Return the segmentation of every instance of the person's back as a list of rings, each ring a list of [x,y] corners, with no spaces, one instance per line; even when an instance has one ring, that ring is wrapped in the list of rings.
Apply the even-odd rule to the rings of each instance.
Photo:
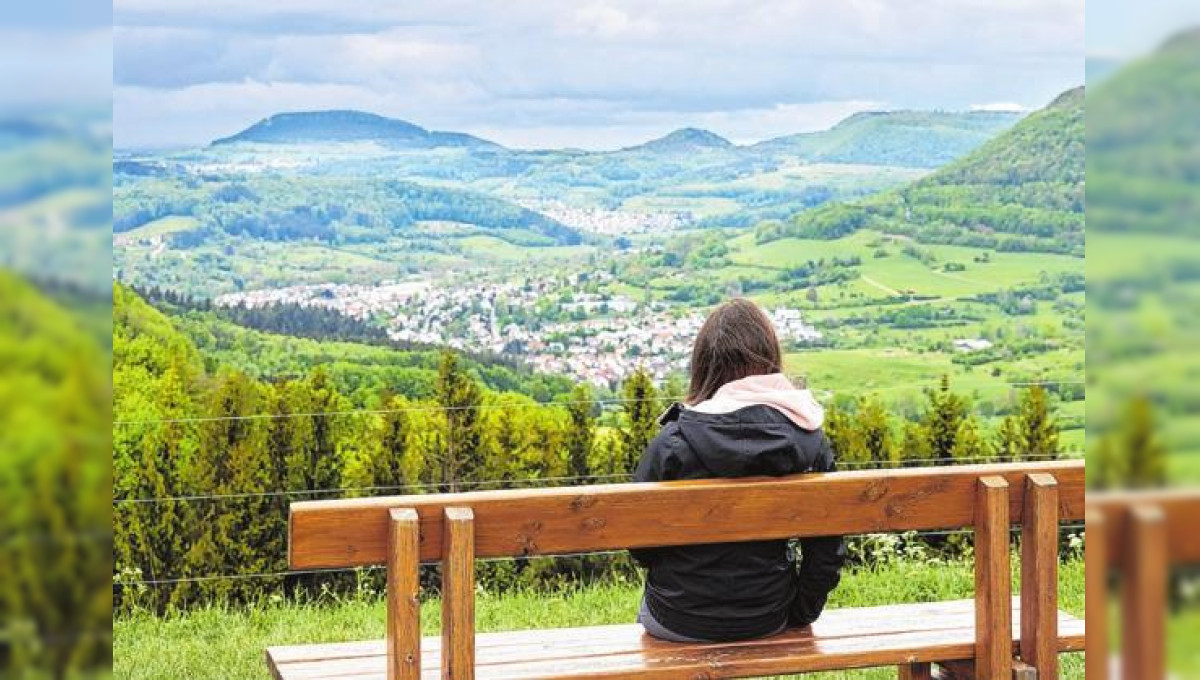
[[[736,300],[715,310],[697,339],[692,361],[692,386],[687,405],[675,405],[663,416],[663,429],[647,449],[635,473],[635,481],[772,476],[833,470],[833,452],[821,429],[823,411],[807,390],[798,390],[779,372],[781,355],[770,322],[751,302]],[[799,571],[793,559],[794,552],[786,540],[655,548],[632,551],[635,559],[649,570],[640,619],[649,634],[675,641],[702,640],[724,641],[768,636],[795,625],[807,625],[819,616],[829,592],[836,586],[844,553],[840,537],[801,540],[803,559]]]

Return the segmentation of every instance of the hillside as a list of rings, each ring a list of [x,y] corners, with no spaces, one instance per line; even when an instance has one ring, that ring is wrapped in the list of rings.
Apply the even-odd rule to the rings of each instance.
[[[214,146],[242,143],[281,144],[300,144],[374,142],[394,147],[423,149],[440,147],[501,148],[497,144],[463,133],[430,131],[408,122],[359,111],[347,110],[283,113],[271,116],[234,135],[213,141]]]
[[[711,149],[728,149],[734,146],[730,141],[710,131],[696,128],[684,128],[672,132],[662,137],[631,147],[621,150],[627,152],[676,153],[686,153]]]
[[[998,112],[954,112],[893,111],[858,113],[844,120],[831,129],[825,131],[784,136],[759,143],[751,148],[764,153],[793,156],[813,162],[856,163],[911,167],[936,168],[961,157],[1019,120],[1021,114]]]
[[[912,237],[919,241],[1015,251],[1059,252],[1082,256],[1084,216],[1084,91],[1082,87],[1063,93],[1051,103],[961,159],[904,188],[883,193],[856,203],[834,203],[800,214],[785,224],[765,224],[756,233],[760,242],[787,236],[837,238],[864,228]]]

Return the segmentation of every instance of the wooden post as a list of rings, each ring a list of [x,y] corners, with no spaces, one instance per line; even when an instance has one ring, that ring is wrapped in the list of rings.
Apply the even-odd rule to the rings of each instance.
[[[1012,673],[1012,622],[1011,569],[1009,549],[1009,531],[1010,527],[1008,482],[1000,476],[981,477],[977,483],[975,510],[975,610],[976,629],[975,662],[977,675],[985,680],[1008,680]]]
[[[1059,504],[1057,480],[1050,474],[1032,474],[1026,477],[1022,529],[1020,653],[1022,661],[1035,669],[1040,678],[1058,678],[1058,538]]]
[[[898,680],[932,680],[932,664],[928,663],[913,663],[899,666],[898,675]]]
[[[1126,538],[1125,564],[1123,576],[1122,627],[1123,644],[1122,657],[1122,677],[1141,680],[1162,680],[1165,676],[1165,629],[1168,567],[1165,516],[1158,506],[1134,506],[1128,511]]]
[[[421,638],[419,608],[419,520],[417,510],[406,508],[390,509],[389,551],[387,565],[387,680],[420,680],[420,652]]]
[[[1035,667],[1023,661],[1018,660],[1013,662],[1013,680],[1038,680],[1039,674]],[[1053,676],[1047,676],[1052,680],[1057,680],[1057,675]]]
[[[1108,580],[1108,532],[1104,514],[1096,510],[1091,510],[1086,513],[1085,574],[1085,613],[1086,625],[1085,676],[1090,680],[1107,680],[1109,669]]]
[[[442,677],[447,680],[473,680],[475,667],[475,638],[474,615],[475,582],[474,565],[474,516],[471,509],[447,507],[444,511],[444,527],[442,575]]]

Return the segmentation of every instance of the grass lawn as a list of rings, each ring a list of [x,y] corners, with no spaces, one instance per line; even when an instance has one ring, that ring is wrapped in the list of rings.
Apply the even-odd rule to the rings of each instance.
[[[266,647],[274,645],[378,639],[384,635],[384,612],[382,602],[372,599],[355,599],[335,604],[315,605],[274,604],[246,610],[229,610],[217,607],[161,618],[144,614],[114,619],[114,677],[130,680],[169,677],[257,680],[268,679],[263,653]],[[556,596],[522,593],[501,596],[481,595],[477,602],[477,625],[481,631],[598,625],[633,621],[640,592],[637,585],[595,586]],[[934,565],[900,562],[874,568],[847,571],[829,606],[848,607],[968,598],[973,591],[973,573],[969,562]],[[1064,563],[1060,571],[1060,605],[1078,616],[1083,610],[1083,562],[1075,560]],[[895,678],[895,668],[810,675],[825,680],[837,678]],[[436,634],[439,628],[438,601],[423,602],[422,623],[426,634]],[[1083,678],[1082,659],[1076,654],[1064,660],[1064,677]]]

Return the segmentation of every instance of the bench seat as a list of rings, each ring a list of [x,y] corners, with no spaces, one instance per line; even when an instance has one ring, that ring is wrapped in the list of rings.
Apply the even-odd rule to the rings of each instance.
[[[701,678],[740,677],[967,659],[974,657],[974,600],[829,610],[811,628],[790,630],[772,638],[734,643],[690,644],[662,642],[645,635],[640,625],[632,624],[577,628],[527,630],[476,635],[477,678],[583,678],[618,675]],[[276,680],[305,680],[337,678],[348,680],[386,680],[386,645],[381,641],[273,647],[267,650],[268,664]],[[1084,621],[1060,611],[1058,648],[1062,652],[1084,649]],[[429,637],[422,642],[422,678],[439,679],[441,638]],[[1019,639],[1019,599],[1014,598],[1013,640]]]

